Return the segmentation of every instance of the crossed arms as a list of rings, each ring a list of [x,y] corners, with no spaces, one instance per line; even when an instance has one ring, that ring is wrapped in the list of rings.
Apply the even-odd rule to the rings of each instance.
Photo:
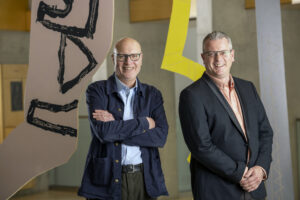
[[[103,143],[106,143],[118,141],[128,145],[140,146],[145,147],[163,147],[166,141],[167,136],[168,132],[168,126],[163,105],[163,100],[160,92],[156,89],[152,91],[151,96],[151,105],[149,109],[149,116],[137,117],[137,118],[124,121],[125,120],[116,120],[112,113],[108,110],[107,105],[108,97],[106,93],[102,91],[95,87],[89,87],[87,91],[87,102],[89,113],[89,118],[93,134],[95,136]]]
[[[98,110],[96,109],[94,113],[93,111],[93,118],[99,121],[106,122],[113,121],[115,120],[112,114],[110,113],[106,110]],[[148,117],[146,117],[147,120],[149,124],[149,129],[151,129],[155,128],[155,122],[152,118]]]

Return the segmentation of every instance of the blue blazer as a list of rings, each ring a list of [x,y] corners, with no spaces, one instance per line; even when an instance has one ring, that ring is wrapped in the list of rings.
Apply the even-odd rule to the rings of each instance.
[[[136,117],[137,118],[125,121],[122,120],[124,107],[122,100],[118,95],[114,74],[106,81],[100,81],[90,84],[86,93],[89,117],[92,139],[89,151],[87,157],[86,164],[81,186],[79,189],[78,194],[87,198],[93,198],[109,200],[121,200],[121,144],[140,146],[144,169],[144,177],[146,190],[149,196],[154,198],[163,195],[168,195],[161,166],[158,147],[163,147],[166,141],[168,132],[168,126],[163,105],[163,100],[160,92],[154,87],[138,82],[137,91],[134,98],[134,106],[133,110]],[[95,109],[99,109],[106,110],[114,115],[115,120],[110,122],[103,122],[93,119],[92,114]],[[146,117],[150,117],[154,119],[156,127],[150,130]]]
[[[195,200],[239,200],[243,191],[239,184],[246,166],[248,149],[250,152],[250,160],[248,164],[249,168],[258,165],[264,168],[268,174],[270,169],[273,133],[267,117],[262,103],[253,84],[250,82],[236,78],[234,78],[235,88],[236,89],[243,113],[245,127],[248,139],[246,140],[240,125],[227,101],[212,80],[204,73],[201,78],[183,90],[180,95],[179,112],[183,135],[186,143],[192,155],[190,166],[192,185],[192,189]],[[255,191],[251,192],[251,196],[256,199],[262,199],[267,195],[263,181]]]

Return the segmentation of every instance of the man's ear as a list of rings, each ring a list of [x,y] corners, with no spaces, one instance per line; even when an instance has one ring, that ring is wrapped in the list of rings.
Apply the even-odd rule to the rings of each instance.
[[[204,54],[202,52],[201,56],[204,63]]]
[[[234,58],[235,52],[233,48],[231,51],[232,62],[236,61],[235,60],[235,56]]]
[[[114,66],[116,64],[115,59],[115,55],[113,54],[111,54],[111,56]]]

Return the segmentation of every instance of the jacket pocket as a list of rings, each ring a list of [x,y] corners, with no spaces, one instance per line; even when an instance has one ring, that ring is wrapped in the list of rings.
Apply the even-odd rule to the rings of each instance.
[[[98,185],[108,185],[110,182],[112,175],[112,163],[111,159],[107,158],[93,158],[91,163],[91,179],[93,184]]]

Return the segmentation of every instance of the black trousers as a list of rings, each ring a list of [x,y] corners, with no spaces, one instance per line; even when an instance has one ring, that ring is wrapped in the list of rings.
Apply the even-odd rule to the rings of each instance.
[[[240,200],[257,200],[257,199],[252,198],[249,192],[244,192],[241,197]],[[264,199],[259,199],[259,200],[263,200]]]
[[[122,200],[156,200],[156,198],[153,198],[149,197],[146,191],[145,186],[143,172],[141,171],[137,171],[139,172],[129,173],[122,173]],[[97,199],[86,199],[89,200],[99,200]]]

